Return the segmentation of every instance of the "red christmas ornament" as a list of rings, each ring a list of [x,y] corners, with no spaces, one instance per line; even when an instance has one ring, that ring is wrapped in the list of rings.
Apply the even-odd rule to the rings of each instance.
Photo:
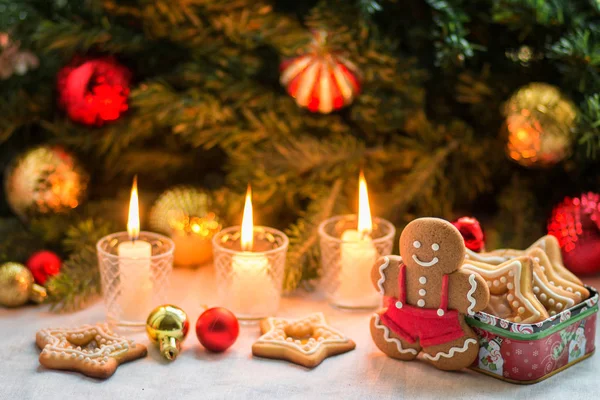
[[[62,263],[60,258],[55,253],[46,250],[42,250],[35,253],[27,260],[26,265],[31,272],[37,284],[44,285],[49,277],[56,275],[60,272]]]
[[[547,226],[548,233],[556,237],[561,247],[563,259],[565,266],[575,273],[583,275],[596,273],[600,272],[600,195],[592,192],[582,195],[578,198],[567,197],[553,209],[552,214]]]
[[[93,59],[77,59],[69,65],[64,67],[59,71],[57,79],[58,83],[58,100],[60,105],[73,121],[88,125],[101,125],[106,122],[118,119],[120,115],[128,109],[127,101],[129,95],[130,71],[110,57]]]
[[[196,334],[201,344],[207,349],[214,352],[222,352],[229,348],[237,339],[239,332],[239,324],[237,319],[233,313],[226,309],[221,307],[216,307],[207,310],[201,314],[196,323]]]
[[[472,217],[462,217],[453,222],[453,224],[459,231],[463,237],[465,242],[465,246],[469,249],[473,251],[478,252],[484,251],[485,247],[485,236],[479,222],[476,218]]]
[[[315,35],[310,52],[297,58],[286,60],[280,66],[281,74],[280,81],[290,95],[296,99],[296,103],[301,107],[307,108],[311,111],[326,114],[339,109],[351,103],[356,95],[360,92],[360,74],[357,67],[351,62],[340,55],[330,51],[326,44],[327,33],[320,31],[315,33]]]

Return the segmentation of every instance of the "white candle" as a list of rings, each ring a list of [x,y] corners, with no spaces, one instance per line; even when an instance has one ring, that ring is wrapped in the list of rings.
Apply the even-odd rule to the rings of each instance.
[[[121,309],[121,320],[133,322],[145,321],[153,306],[152,302],[153,286],[151,278],[151,259],[152,251],[150,243],[138,239],[140,231],[139,210],[139,204],[137,188],[137,177],[135,177],[132,185],[127,226],[128,234],[132,241],[120,243],[118,247],[120,286],[120,294],[116,300]]]
[[[376,249],[371,240],[370,236],[361,234],[358,230],[351,229],[343,232],[342,236],[339,285],[335,295],[335,302],[341,306],[354,308],[359,307],[374,307],[378,305],[380,300],[377,292],[371,282],[371,269],[377,258],[378,254]]]
[[[248,185],[241,228],[241,252],[233,255],[232,260],[232,274],[230,288],[226,301],[231,305],[232,310],[241,316],[252,317],[259,314],[264,314],[272,305],[268,303],[274,298],[273,294],[274,288],[269,272],[270,268],[268,258],[262,254],[252,252],[254,241],[254,229],[252,203],[251,189]]]
[[[269,309],[269,303],[274,296],[273,292],[275,289],[268,274],[270,268],[267,257],[261,254],[244,251],[233,256],[232,261],[233,276],[229,293],[229,301],[231,308],[241,315],[251,315],[262,312],[262,310]]]
[[[349,229],[343,232],[341,237],[339,285],[333,300],[339,306],[352,308],[371,307],[376,307],[380,301],[379,296],[372,284],[370,276],[372,267],[377,259],[378,253],[370,236],[372,229],[372,222],[366,181],[362,170],[359,179],[359,205],[357,230]]]
[[[152,307],[152,295],[153,287],[151,279],[151,258],[152,251],[150,243],[140,240],[120,243],[118,247],[120,283],[120,295],[117,302],[122,310],[121,319],[125,321],[136,321],[145,320]]]

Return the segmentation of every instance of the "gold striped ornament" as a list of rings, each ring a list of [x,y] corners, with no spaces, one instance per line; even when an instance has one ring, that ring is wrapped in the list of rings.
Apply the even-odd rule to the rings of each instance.
[[[319,30],[315,35],[310,51],[304,55],[283,61],[280,67],[281,73],[280,82],[300,107],[307,108],[311,111],[327,114],[350,104],[360,91],[360,72],[354,64],[339,54],[330,51],[326,43],[327,34]]]

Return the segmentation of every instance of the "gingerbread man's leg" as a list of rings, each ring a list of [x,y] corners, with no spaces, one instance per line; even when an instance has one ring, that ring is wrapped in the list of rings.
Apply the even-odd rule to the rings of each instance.
[[[423,358],[439,369],[446,370],[456,370],[468,367],[474,362],[479,352],[479,344],[478,337],[470,328],[465,327],[465,336],[447,343],[423,348]]]
[[[370,326],[371,334],[374,342],[381,351],[390,357],[406,361],[412,360],[416,358],[422,347],[417,343],[409,343],[402,339],[386,326],[381,320],[379,314],[374,314],[371,319]]]

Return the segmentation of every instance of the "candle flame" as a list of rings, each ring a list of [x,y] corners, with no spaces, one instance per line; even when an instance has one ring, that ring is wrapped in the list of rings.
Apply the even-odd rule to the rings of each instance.
[[[360,234],[365,235],[369,235],[372,231],[372,221],[370,208],[368,194],[366,179],[365,179],[363,171],[361,170],[359,178],[359,195],[358,226],[358,230]]]
[[[129,207],[128,220],[127,225],[127,229],[130,239],[134,241],[138,239],[140,231],[139,206],[138,194],[137,185],[137,176],[135,176],[133,182],[131,192]]]
[[[253,245],[253,221],[252,198],[252,194],[251,187],[252,186],[248,185],[245,201],[241,230],[241,246],[243,251],[252,251]]]

